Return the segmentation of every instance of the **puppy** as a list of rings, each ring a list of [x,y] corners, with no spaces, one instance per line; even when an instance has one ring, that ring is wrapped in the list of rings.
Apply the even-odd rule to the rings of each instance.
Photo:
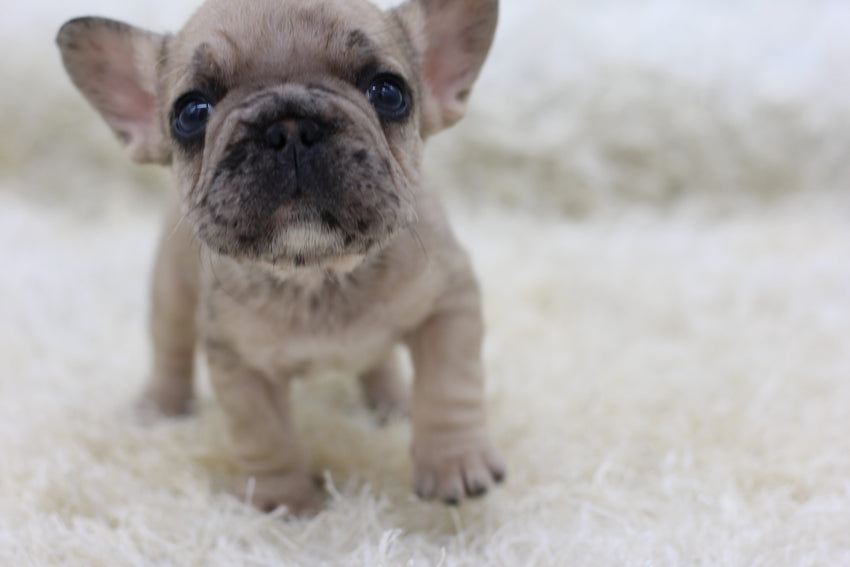
[[[292,379],[331,369],[359,376],[367,400],[382,416],[407,409],[408,395],[399,379],[394,347],[401,343],[409,348],[415,373],[410,407],[415,491],[423,498],[458,504],[464,496],[481,496],[505,477],[505,466],[489,440],[486,426],[481,355],[482,325],[479,290],[468,259],[455,240],[435,192],[421,180],[423,141],[461,119],[472,87],[491,44],[497,20],[498,0],[412,0],[386,12],[363,0],[208,0],[178,34],[160,35],[102,18],[78,18],[63,25],[57,39],[66,69],[83,95],[101,114],[135,161],[171,165],[179,198],[167,217],[155,267],[151,324],[154,355],[152,377],[143,397],[161,413],[169,416],[187,413],[193,394],[193,353],[198,344],[204,350],[216,397],[222,408],[241,473],[235,491],[266,511],[283,505],[295,513],[319,506],[322,492],[310,472],[289,413],[289,392]]]

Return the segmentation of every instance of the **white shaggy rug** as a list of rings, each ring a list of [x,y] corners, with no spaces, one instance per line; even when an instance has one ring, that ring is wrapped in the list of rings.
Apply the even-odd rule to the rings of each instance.
[[[460,233],[473,251],[485,289],[489,335],[486,352],[493,431],[511,467],[510,482],[483,501],[454,509],[419,503],[409,490],[408,424],[379,428],[361,404],[351,380],[328,379],[301,384],[296,401],[301,425],[313,448],[315,462],[334,486],[329,508],[312,520],[286,521],[254,511],[222,492],[223,480],[231,470],[217,409],[206,392],[199,416],[146,429],[133,424],[124,411],[142,384],[147,363],[144,330],[146,283],[156,221],[150,210],[121,212],[95,218],[48,211],[10,194],[0,194],[0,241],[3,245],[0,411],[0,565],[52,565],[371,565],[850,565],[850,231],[845,214],[825,204],[709,220],[690,214],[641,213],[571,224],[489,209],[457,214]]]
[[[259,513],[222,490],[232,469],[218,409],[204,381],[198,415],[142,428],[127,411],[144,381],[148,357],[145,328],[148,273],[157,230],[162,174],[126,166],[104,129],[66,85],[51,50],[3,61],[8,87],[0,98],[0,482],[0,566],[238,566],[828,566],[850,565],[850,143],[848,81],[834,71],[850,68],[849,14],[841,2],[788,0],[779,9],[759,0],[743,0],[738,9],[705,0],[634,3],[507,1],[502,36],[468,122],[436,142],[431,160],[448,192],[459,235],[473,254],[485,292],[489,405],[494,436],[511,468],[508,482],[485,499],[456,509],[420,502],[411,494],[407,422],[378,427],[360,400],[353,380],[336,377],[301,383],[296,393],[298,421],[330,488],[329,507],[312,519],[290,520]],[[32,2],[18,15],[45,46],[62,18],[87,11],[107,13],[109,6],[75,0],[36,18]],[[569,55],[534,65],[521,61],[556,47]],[[19,37],[6,20],[7,39]]]

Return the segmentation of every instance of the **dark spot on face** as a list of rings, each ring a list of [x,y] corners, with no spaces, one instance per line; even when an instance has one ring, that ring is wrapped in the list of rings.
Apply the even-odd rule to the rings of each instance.
[[[227,151],[224,157],[219,162],[217,167],[219,171],[228,172],[233,172],[241,168],[249,156],[249,149],[245,143],[232,145]]]
[[[344,241],[344,247],[348,247],[352,245],[355,239],[355,237],[354,236],[350,234],[346,234]]]
[[[256,236],[252,235],[240,234],[237,237],[239,244],[245,246],[252,244],[257,240]]]
[[[357,229],[362,232],[366,232],[369,228],[369,222],[363,219],[361,219],[357,221]]]
[[[301,254],[297,254],[294,259],[294,263],[296,267],[302,267],[306,265],[306,261],[305,257]]]
[[[346,41],[346,46],[348,50],[358,49],[363,50],[370,50],[373,46],[372,42],[364,32],[360,30],[352,30],[348,35]]]
[[[352,155],[352,159],[358,164],[363,164],[366,160],[368,156],[368,152],[364,149],[356,150]]]
[[[340,224],[338,220],[331,212],[324,211],[321,216],[322,223],[330,230],[336,230],[340,228]]]

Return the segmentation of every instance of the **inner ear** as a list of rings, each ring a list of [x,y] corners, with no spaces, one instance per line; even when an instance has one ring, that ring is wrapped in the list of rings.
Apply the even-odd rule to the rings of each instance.
[[[166,163],[170,158],[168,146],[159,126],[157,116],[157,65],[164,52],[165,37],[118,22],[100,18],[80,18],[68,22],[61,29],[57,37],[64,64],[73,82],[86,98],[103,117],[135,161]]]
[[[427,87],[430,100],[426,100],[423,111],[423,135],[429,135],[454,124],[465,114],[467,101],[492,43],[498,18],[498,0],[411,0],[397,10],[401,20],[407,24],[408,31],[421,54],[423,79]]]

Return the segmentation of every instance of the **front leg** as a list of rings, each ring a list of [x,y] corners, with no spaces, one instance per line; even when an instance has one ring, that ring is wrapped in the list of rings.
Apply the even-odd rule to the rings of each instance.
[[[193,396],[193,367],[197,335],[196,323],[199,279],[198,253],[189,227],[182,223],[178,208],[172,205],[165,222],[154,269],[152,304],[150,327],[153,349],[153,367],[149,382],[143,394],[140,406],[144,413],[150,410],[165,416],[177,416],[189,413]]]
[[[269,511],[284,505],[294,514],[319,508],[321,498],[320,484],[308,473],[289,410],[289,380],[272,382],[259,372],[247,366],[232,348],[219,342],[208,340],[206,344],[211,380],[219,403],[223,410],[232,445],[242,474],[237,478],[234,492],[241,498],[251,497],[251,503],[262,510]]]
[[[464,495],[476,497],[485,494],[494,484],[502,481],[506,473],[506,467],[489,440],[486,424],[481,346],[483,333],[477,288],[472,282],[465,291],[447,302],[409,337],[408,344],[411,350],[415,371],[412,411],[414,472],[415,491],[424,499],[439,499],[450,504],[458,504]]]

